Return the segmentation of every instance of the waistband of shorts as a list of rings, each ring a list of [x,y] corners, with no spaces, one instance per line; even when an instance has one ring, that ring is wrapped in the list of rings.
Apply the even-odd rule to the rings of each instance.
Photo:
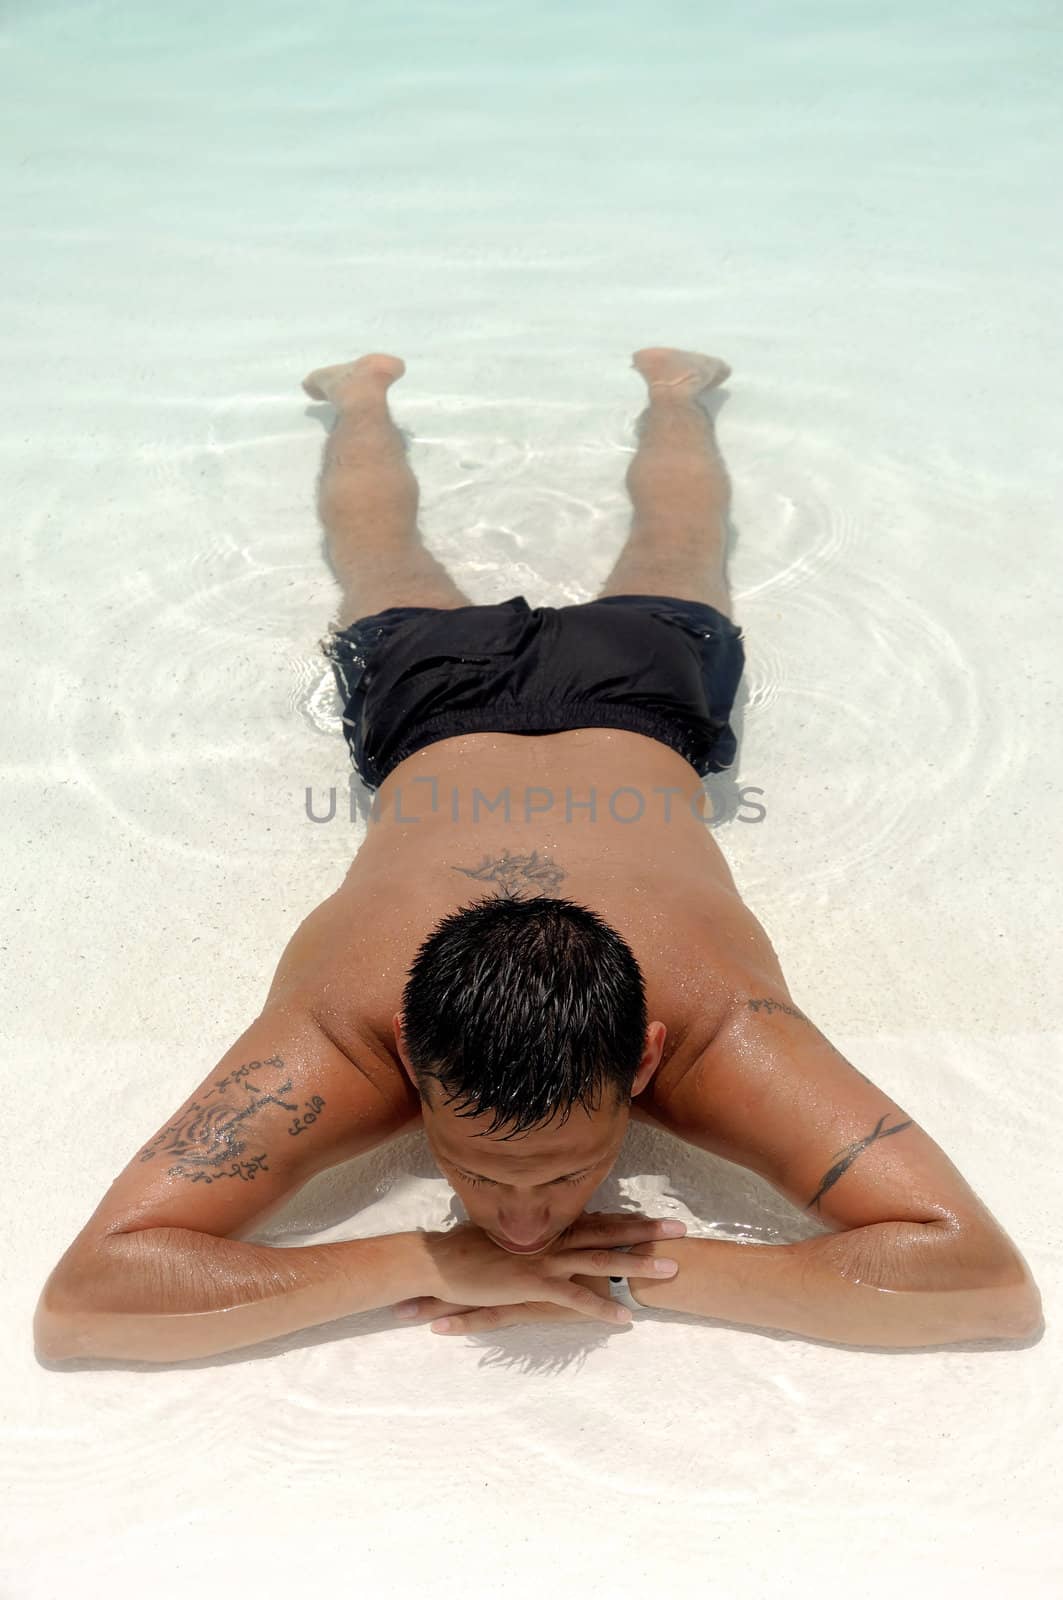
[[[689,729],[681,716],[628,703],[608,703],[593,697],[567,697],[563,700],[550,702],[517,702],[513,704],[450,710],[427,717],[413,719],[398,755],[398,760],[405,759],[404,749],[423,743],[426,733],[436,737],[459,736],[464,733],[489,732],[543,733],[573,731],[583,727],[604,727],[641,734],[667,744],[688,760],[705,735]]]

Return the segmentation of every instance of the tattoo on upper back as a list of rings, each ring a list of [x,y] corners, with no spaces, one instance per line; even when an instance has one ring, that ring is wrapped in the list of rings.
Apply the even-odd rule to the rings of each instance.
[[[168,1170],[169,1174],[208,1184],[227,1177],[251,1182],[259,1171],[268,1171],[268,1152],[247,1155],[253,1132],[251,1120],[269,1104],[294,1114],[286,1132],[296,1138],[314,1124],[327,1103],[319,1094],[308,1098],[300,1111],[299,1101],[282,1098],[292,1092],[292,1078],[267,1088],[266,1071],[283,1072],[286,1065],[280,1055],[264,1060],[254,1060],[236,1068],[214,1081],[202,1096],[190,1101],[172,1122],[157,1133],[140,1152],[140,1162],[147,1162],[159,1155],[177,1160]]]
[[[480,881],[498,883],[506,893],[513,894],[522,890],[530,890],[537,893],[547,893],[555,889],[567,874],[557,863],[533,850],[531,854],[513,855],[507,849],[499,856],[485,856],[478,867],[453,866],[452,869]]]
[[[804,1209],[809,1209],[818,1203],[823,1194],[832,1187],[863,1151],[871,1144],[882,1138],[898,1133],[913,1125],[912,1119],[907,1119],[888,1128],[882,1128],[887,1119],[888,1113],[881,1117],[870,1134],[863,1138],[853,1142],[844,1149],[822,1179],[818,1191]]]

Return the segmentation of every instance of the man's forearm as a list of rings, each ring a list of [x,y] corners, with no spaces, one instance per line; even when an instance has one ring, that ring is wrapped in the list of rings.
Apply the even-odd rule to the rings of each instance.
[[[847,1344],[903,1348],[987,1338],[1024,1339],[1040,1327],[1040,1297],[1026,1271],[979,1280],[969,1252],[963,1254],[945,1228],[930,1224],[888,1222],[781,1246],[761,1246],[692,1238],[635,1246],[630,1254],[665,1254],[679,1262],[679,1271],[666,1283],[636,1278],[629,1285],[639,1304]]]
[[[107,1358],[170,1362],[238,1349],[426,1292],[431,1270],[424,1234],[413,1232],[289,1249],[250,1244],[180,1229],[149,1229],[114,1235],[91,1251],[63,1259],[44,1288],[34,1321],[36,1350],[43,1359]]]

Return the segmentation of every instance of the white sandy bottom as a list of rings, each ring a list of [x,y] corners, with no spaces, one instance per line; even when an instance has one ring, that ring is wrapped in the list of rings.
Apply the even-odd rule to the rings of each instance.
[[[6,907],[0,1014],[10,1096],[0,1589],[20,1600],[78,1593],[184,1600],[194,1587],[283,1596],[306,1589],[538,1600],[544,1592],[746,1596],[1056,1594],[1059,1561],[1048,1539],[1060,1470],[1059,1358],[1052,1318],[1059,1282],[1058,750],[1058,242],[1051,233],[1059,29],[983,2],[957,23],[904,3],[878,18],[811,4],[649,19],[644,6],[497,15],[454,7],[393,16],[279,1],[158,11],[117,3],[11,7],[0,28],[8,114],[0,441],[8,562],[0,628],[4,705],[0,819]],[[408,359],[392,408],[409,436],[427,540],[475,599],[588,600],[611,567],[628,525],[623,479],[644,394],[628,355],[655,341],[711,349],[735,367],[717,425],[734,483],[732,583],[749,650],[735,771],[709,785],[724,821],[716,834],[804,1009],[941,1144],[1026,1254],[1046,1299],[1046,1337],[1025,1350],[868,1353],[654,1313],[620,1336],[565,1326],[446,1341],[375,1314],[210,1363],[50,1372],[33,1361],[29,1322],[43,1279],[121,1169],[255,1015],[284,941],[343,875],[365,823],[308,821],[304,797],[348,782],[321,636],[336,603],[311,508],[324,427],[297,387],[310,366],[379,348]],[[750,1175],[636,1128],[594,1205],[684,1216],[694,1231],[764,1243],[797,1236],[802,1219]],[[318,1179],[269,1229],[278,1244],[442,1225],[458,1213],[420,1138]],[[736,804],[740,789],[758,790],[761,822]]]

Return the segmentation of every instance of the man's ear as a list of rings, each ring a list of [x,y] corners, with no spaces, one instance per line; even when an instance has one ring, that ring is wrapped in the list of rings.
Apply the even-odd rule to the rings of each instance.
[[[667,1032],[666,1026],[661,1021],[653,1021],[648,1025],[644,1050],[637,1074],[632,1087],[632,1098],[644,1091],[656,1072],[660,1064]]]
[[[401,1012],[396,1012],[392,1019],[392,1026],[396,1044],[396,1050],[403,1068],[410,1081],[416,1086],[416,1080],[405,1047],[403,1031],[403,1021]]]

